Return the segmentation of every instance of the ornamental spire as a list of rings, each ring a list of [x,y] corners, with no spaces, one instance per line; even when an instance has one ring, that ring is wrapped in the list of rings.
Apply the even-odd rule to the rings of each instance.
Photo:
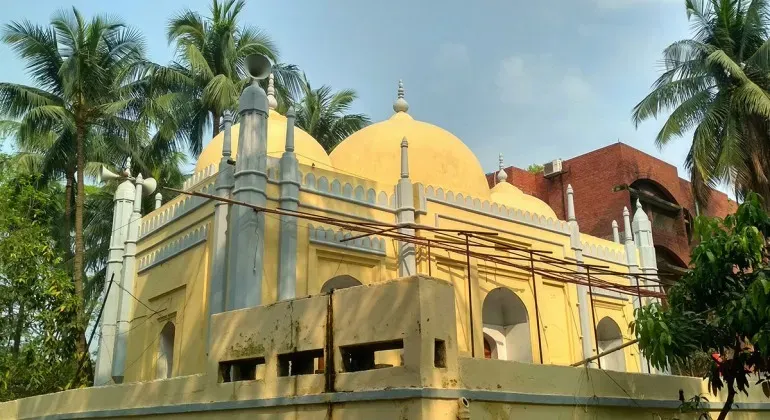
[[[273,73],[270,73],[268,83],[267,93],[268,107],[271,110],[275,110],[278,104],[275,96],[274,77]]]
[[[407,113],[409,106],[407,102],[406,102],[404,93],[405,93],[402,80],[399,80],[398,86],[398,90],[397,99],[393,105],[393,109],[396,113],[401,112]]]
[[[504,169],[503,156],[501,152],[498,159],[499,163],[499,170],[496,177],[497,183],[505,182],[506,181],[508,176]]]

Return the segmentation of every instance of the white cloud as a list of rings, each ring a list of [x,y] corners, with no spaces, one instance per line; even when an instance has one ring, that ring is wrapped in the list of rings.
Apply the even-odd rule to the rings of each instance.
[[[594,89],[578,68],[563,69],[551,55],[514,55],[506,58],[501,61],[496,81],[500,99],[502,103],[520,106],[561,108],[579,104],[587,104],[595,99]]]

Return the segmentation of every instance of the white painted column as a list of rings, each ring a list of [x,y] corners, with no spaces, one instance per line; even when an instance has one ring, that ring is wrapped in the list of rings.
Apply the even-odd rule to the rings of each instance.
[[[401,176],[396,186],[397,212],[397,222],[399,225],[406,224],[413,224],[415,219],[414,198],[414,193],[412,183],[409,177],[408,160],[408,140],[404,137],[401,144]],[[400,278],[416,274],[416,258],[415,245],[409,242],[399,241],[398,269]],[[408,235],[414,235],[414,228],[400,228],[399,232]]]
[[[280,225],[278,273],[278,299],[283,300],[296,298],[297,258],[298,241],[297,236],[297,217],[288,215],[280,215]],[[287,131],[285,145],[285,150],[280,161],[281,178],[279,207],[286,210],[297,211],[299,206],[300,178],[297,159],[294,150],[294,127],[296,116],[294,109],[290,108],[287,113]]]
[[[115,338],[115,344],[112,371],[112,376],[115,383],[122,383],[125,376],[128,334],[136,303],[133,296],[134,284],[136,273],[136,244],[138,239],[141,215],[142,192],[144,180],[140,173],[135,180],[135,192],[133,204],[133,208],[128,225],[122,269],[120,288],[120,297],[118,306],[117,331]]]
[[[624,233],[624,241],[625,251],[627,258],[627,263],[630,274],[639,274],[640,272],[637,260],[637,249],[632,237],[632,231],[630,219],[630,213],[627,207],[624,207],[623,211]],[[649,373],[649,371],[646,359],[639,350],[639,361],[642,373]],[[636,310],[640,308],[642,304],[640,296],[634,296],[632,299],[634,309]],[[631,285],[635,287],[640,286],[638,276],[631,276],[630,279]]]
[[[581,285],[577,285],[577,291],[581,340],[581,345],[583,357],[585,359],[595,355],[592,337],[593,331],[591,308],[587,286]],[[568,222],[570,226],[570,239],[571,247],[575,254],[576,261],[583,264],[582,246],[579,228],[575,215],[574,196],[574,192],[570,184],[567,188],[567,210]],[[587,364],[590,367],[598,367],[596,361],[592,361]],[[578,271],[584,271],[582,267],[578,267]]]
[[[121,290],[117,285],[121,283],[124,248],[130,218],[132,211],[134,195],[134,187],[131,181],[126,180],[119,185],[114,195],[114,208],[109,253],[106,270],[105,285],[105,292],[110,291],[104,298],[104,307],[100,324],[100,330],[96,364],[94,375],[94,385],[99,386],[113,384],[112,367],[114,350],[119,297]]]
[[[216,201],[215,206],[212,239],[212,259],[208,290],[208,315],[210,320],[211,315],[223,312],[225,307],[227,284],[227,240],[228,216],[230,209],[230,204],[220,201]],[[225,111],[224,116],[223,145],[222,156],[220,160],[215,189],[218,196],[230,199],[234,181],[232,165],[228,161],[230,160],[232,147],[231,135],[233,118],[231,112]],[[208,345],[207,349],[210,349],[210,339],[211,333],[209,324],[208,337],[207,341]]]

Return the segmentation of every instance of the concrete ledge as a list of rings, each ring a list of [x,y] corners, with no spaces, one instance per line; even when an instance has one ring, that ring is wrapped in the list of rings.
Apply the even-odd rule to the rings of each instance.
[[[462,389],[413,388],[397,388],[384,390],[352,392],[342,392],[302,396],[215,402],[157,406],[60,414],[27,418],[47,420],[83,419],[140,416],[167,414],[202,413],[231,410],[253,409],[288,406],[312,405],[391,400],[420,399],[446,399],[453,400],[464,397],[470,401],[492,402],[543,405],[642,408],[674,410],[678,409],[681,403],[677,400],[646,400],[611,397],[576,397],[564,395],[549,395]],[[738,403],[734,411],[770,410],[770,403]],[[722,403],[704,403],[702,407],[717,410],[722,408]]]

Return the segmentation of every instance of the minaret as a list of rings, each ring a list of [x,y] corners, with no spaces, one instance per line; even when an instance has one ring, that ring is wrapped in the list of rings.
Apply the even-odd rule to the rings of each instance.
[[[652,225],[647,215],[643,209],[640,201],[637,198],[636,209],[632,222],[632,228],[638,249],[639,253],[639,264],[642,272],[645,276],[644,284],[650,285],[654,282],[646,279],[657,279],[657,267],[656,254],[652,234]]]
[[[121,290],[117,285],[121,283],[124,248],[128,230],[128,225],[133,208],[134,192],[134,186],[130,180],[125,180],[118,187],[114,196],[114,208],[109,253],[106,270],[106,281],[105,288],[108,292],[104,299],[104,306],[100,328],[99,342],[94,377],[94,385],[98,386],[112,384],[112,369],[119,301]]]
[[[506,181],[508,176],[504,169],[503,156],[501,152],[498,159],[499,161],[499,170],[496,176],[496,184],[501,183]]]
[[[397,209],[397,221],[398,225],[413,225],[415,220],[414,197],[414,193],[412,183],[409,177],[408,160],[408,141],[405,136],[401,143],[401,175],[396,187]],[[399,244],[398,269],[400,277],[410,276],[416,274],[415,244],[402,241]],[[399,228],[399,232],[406,235],[414,235],[414,229],[410,227]]]
[[[577,292],[579,311],[579,318],[581,333],[581,344],[583,359],[588,358],[594,355],[594,347],[592,339],[593,330],[592,325],[591,302],[590,304],[587,285],[577,285]],[[572,186],[568,184],[567,189],[567,215],[570,228],[570,241],[571,247],[575,254],[575,258],[578,264],[584,263],[579,227],[575,216],[574,193]],[[588,363],[588,367],[597,367],[596,360]],[[585,272],[582,267],[578,267],[578,271]]]
[[[619,235],[618,224],[616,220],[612,220],[612,228],[613,242],[618,243],[620,243],[620,239]]]
[[[118,312],[114,351],[113,357],[112,376],[115,383],[122,383],[125,374],[128,332],[133,318],[135,304],[133,294],[136,272],[136,244],[138,240],[141,215],[141,208],[143,192],[150,195],[155,189],[155,180],[151,178],[145,179],[139,173],[134,180],[135,190],[132,210],[127,228],[122,267],[120,290],[120,295],[118,305]]]
[[[222,201],[216,201],[215,205],[212,238],[212,259],[208,290],[208,315],[210,316],[224,311],[225,307],[227,284],[227,237],[228,217],[231,205]],[[230,198],[234,183],[233,166],[228,163],[232,153],[232,127],[233,117],[231,111],[225,111],[223,117],[224,124],[222,156],[220,160],[216,181],[216,194],[223,198]],[[211,341],[207,339],[208,345],[207,349],[210,348]]]
[[[280,215],[280,222],[278,274],[278,300],[292,299],[296,296],[297,260],[297,220],[296,216]],[[296,116],[293,106],[287,111],[287,127],[285,145],[285,150],[280,160],[280,191],[279,208],[291,211],[297,211],[299,203],[300,177],[296,155],[294,151],[294,127]]]
[[[630,213],[627,207],[624,207],[623,211],[624,233],[624,243],[629,271],[632,275],[630,278],[630,284],[635,287],[639,287],[639,277],[638,279],[639,269],[637,259],[637,250],[632,237],[632,231],[630,219]],[[641,370],[642,373],[649,373],[647,362],[640,350],[639,354]],[[638,296],[632,298],[633,305],[635,310],[641,308],[641,298]]]
[[[233,206],[228,227],[228,249],[233,251],[228,254],[228,295],[226,309],[233,310],[257,306],[262,303],[262,287],[265,223],[265,214],[243,206]],[[241,95],[239,100],[240,134],[234,178],[233,199],[261,207],[266,206],[267,164],[267,135],[268,97],[255,78]]]

